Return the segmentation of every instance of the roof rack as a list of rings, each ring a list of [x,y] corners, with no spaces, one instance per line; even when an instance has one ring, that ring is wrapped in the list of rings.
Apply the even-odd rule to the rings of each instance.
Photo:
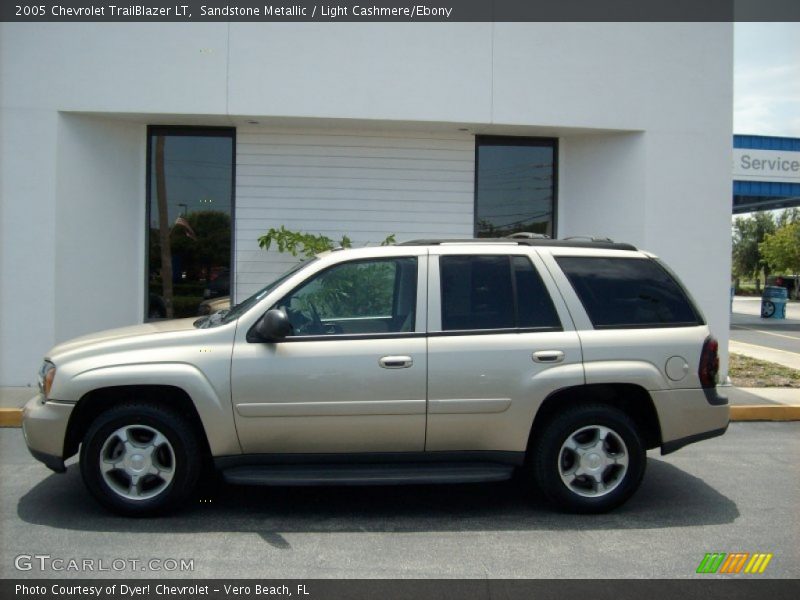
[[[507,238],[480,238],[458,239],[420,239],[401,242],[395,245],[401,246],[443,245],[456,244],[499,244],[527,246],[566,247],[623,250],[634,251],[638,250],[634,245],[622,242],[615,242],[607,238],[568,238],[562,239],[505,237]]]
[[[550,239],[550,236],[542,233],[522,232],[517,232],[504,237],[511,239]]]

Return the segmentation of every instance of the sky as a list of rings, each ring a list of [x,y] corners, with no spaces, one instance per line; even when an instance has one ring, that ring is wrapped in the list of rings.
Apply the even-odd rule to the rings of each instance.
[[[734,133],[800,137],[800,23],[735,23],[734,31]]]

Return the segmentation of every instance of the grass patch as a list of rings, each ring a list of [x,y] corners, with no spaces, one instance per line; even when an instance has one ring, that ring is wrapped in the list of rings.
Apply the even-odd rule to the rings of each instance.
[[[737,354],[730,353],[729,375],[734,385],[738,387],[779,387],[800,388],[800,371],[770,362],[759,360]]]

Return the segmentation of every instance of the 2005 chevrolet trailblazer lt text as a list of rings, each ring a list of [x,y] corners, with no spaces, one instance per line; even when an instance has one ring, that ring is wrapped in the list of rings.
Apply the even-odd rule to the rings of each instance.
[[[106,507],[132,516],[174,509],[192,496],[205,467],[213,465],[232,484],[280,485],[453,483],[504,480],[518,470],[557,508],[578,512],[603,512],[624,503],[639,486],[645,470],[647,449],[660,447],[664,455],[696,441],[723,434],[729,422],[728,400],[717,392],[718,347],[702,315],[675,276],[657,257],[626,244],[594,239],[549,240],[530,235],[524,239],[412,241],[392,246],[330,251],[300,264],[234,308],[199,319],[167,320],[103,332],[59,344],[48,353],[40,372],[40,393],[24,407],[23,431],[31,453],[57,473],[65,470],[64,460],[80,452],[80,469],[87,488]]]

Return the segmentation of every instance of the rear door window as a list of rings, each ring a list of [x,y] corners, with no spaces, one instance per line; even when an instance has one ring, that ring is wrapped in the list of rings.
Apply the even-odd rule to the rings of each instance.
[[[515,278],[518,313],[518,327],[523,328],[534,328],[561,329],[561,324],[549,293],[544,284],[539,274],[535,269],[529,258],[521,256],[514,256],[512,261]]]
[[[500,255],[454,255],[440,257],[440,271],[442,302],[442,330],[447,331],[515,329],[560,329],[561,325],[549,295],[539,275],[527,257]]]
[[[679,283],[657,261],[647,258],[571,257],[556,257],[557,262],[569,280],[586,310],[595,329],[691,326],[702,324],[702,318]]]

